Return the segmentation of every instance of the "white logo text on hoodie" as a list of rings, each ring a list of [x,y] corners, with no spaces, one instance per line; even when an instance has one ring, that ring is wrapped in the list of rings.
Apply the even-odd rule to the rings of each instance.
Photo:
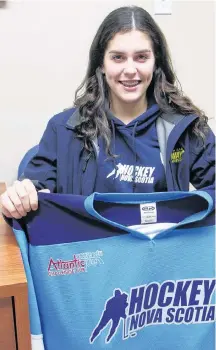
[[[155,170],[155,167],[136,166],[119,163],[116,165],[116,169],[113,169],[107,176],[107,178],[114,176],[114,178],[119,178],[119,181],[133,182],[133,176],[135,177],[134,182],[137,183],[147,183],[151,184],[154,183],[154,176],[152,176]]]

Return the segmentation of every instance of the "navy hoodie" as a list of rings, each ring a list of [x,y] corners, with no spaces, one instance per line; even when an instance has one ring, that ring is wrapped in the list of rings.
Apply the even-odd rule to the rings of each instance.
[[[121,121],[115,117],[109,112],[107,117],[111,120],[112,138],[112,153],[117,157],[107,157],[105,150],[105,146],[102,138],[99,139],[100,152],[97,161],[97,174],[95,186],[95,191],[100,192],[121,192],[125,193],[136,192],[161,192],[167,190],[165,174],[165,169],[163,164],[157,135],[156,124],[156,120],[159,114],[159,107],[155,104],[144,113],[126,125]]]
[[[149,134],[153,135],[154,117],[156,121],[157,136],[163,158],[165,174],[165,185],[163,181],[164,171],[161,177],[157,175],[158,171],[152,172],[146,170],[145,175],[150,178],[156,176],[156,180],[151,189],[153,191],[165,189],[169,191],[188,191],[190,182],[197,189],[206,190],[214,200],[215,172],[215,137],[210,128],[207,134],[204,145],[191,131],[192,124],[198,117],[194,115],[163,115],[155,113],[158,107],[150,106],[149,127],[147,120],[148,110],[145,115],[146,119],[135,125],[133,123],[126,128],[118,122],[113,120],[114,134],[116,138],[116,149],[112,150],[117,154],[120,149],[121,138],[125,140],[125,133],[128,132],[125,143],[130,151],[130,163],[125,158],[121,160],[123,164],[130,164],[137,166],[161,167],[157,151],[156,161],[152,159],[150,152],[145,164],[142,164],[140,153],[146,148],[138,146],[142,137],[144,143],[145,133],[149,129]],[[75,126],[80,123],[80,117],[78,109],[73,108],[64,111],[51,118],[39,144],[38,152],[29,163],[20,179],[27,178],[33,181],[38,190],[48,188],[51,192],[89,195],[97,189],[98,184],[97,179],[99,159],[104,150],[100,148],[100,140],[92,140],[93,150],[90,154],[84,148],[83,141],[76,137]],[[133,172],[133,181],[136,185],[135,191],[142,189],[136,181],[137,173]],[[155,142],[156,150],[158,147],[153,136],[145,139],[149,142]],[[132,192],[131,188],[127,187],[127,191]],[[151,187],[150,182],[144,185]],[[116,167],[119,161],[116,157]],[[117,169],[111,168],[110,172]],[[133,153],[133,141],[135,148]],[[105,177],[99,181],[105,181]]]

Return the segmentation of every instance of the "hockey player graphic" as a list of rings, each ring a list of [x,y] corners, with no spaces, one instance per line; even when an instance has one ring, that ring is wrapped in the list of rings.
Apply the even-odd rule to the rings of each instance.
[[[108,178],[114,175],[115,175],[115,178],[119,178],[117,177],[122,174],[124,169],[124,167],[121,163],[117,163],[119,164],[116,164],[116,168],[112,169],[114,170],[108,174],[107,177]]]
[[[112,325],[110,329],[110,331],[106,339],[106,342],[109,342],[116,332],[118,326],[121,319],[121,318],[125,319],[127,317],[126,316],[125,312],[128,305],[127,299],[128,295],[126,293],[122,293],[120,289],[115,289],[114,294],[114,296],[107,300],[104,311],[98,324],[92,333],[90,340],[91,344],[94,340],[106,326],[110,321],[112,321]]]

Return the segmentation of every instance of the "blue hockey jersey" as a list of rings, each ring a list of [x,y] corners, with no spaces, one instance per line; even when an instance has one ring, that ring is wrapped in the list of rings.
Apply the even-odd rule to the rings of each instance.
[[[206,192],[195,192],[175,192],[140,194],[103,194],[95,193],[88,197],[69,195],[39,193],[39,208],[37,212],[30,212],[25,219],[14,221],[13,228],[21,250],[28,281],[29,293],[30,317],[33,350],[98,350],[105,349],[144,350],[215,350],[215,292],[216,288],[215,267],[215,235],[212,210],[212,199]]]

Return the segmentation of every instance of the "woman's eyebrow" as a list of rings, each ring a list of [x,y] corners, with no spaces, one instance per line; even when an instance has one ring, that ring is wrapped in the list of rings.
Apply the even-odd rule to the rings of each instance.
[[[149,53],[152,51],[149,49],[145,49],[136,51],[135,50],[135,54],[145,53]],[[111,54],[115,53],[116,55],[116,53],[121,54],[126,54],[126,52],[124,51],[115,50],[111,50],[110,52],[109,50],[109,54]]]

